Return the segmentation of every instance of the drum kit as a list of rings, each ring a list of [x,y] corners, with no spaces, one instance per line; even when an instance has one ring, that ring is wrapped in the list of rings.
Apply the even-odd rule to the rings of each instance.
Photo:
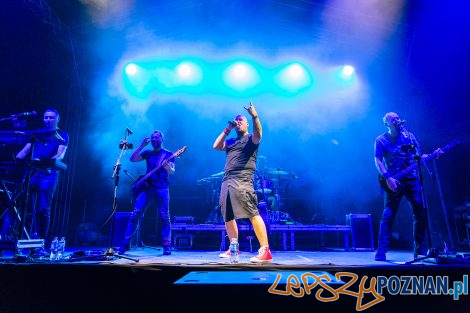
[[[254,186],[258,199],[258,207],[262,215],[265,214],[270,224],[278,224],[291,219],[288,213],[282,212],[283,203],[281,198],[286,194],[289,184],[298,178],[294,173],[280,168],[265,168],[255,172],[254,181]],[[208,185],[211,189],[211,203],[214,208],[204,223],[213,223],[215,224],[224,223],[220,213],[219,202],[220,187],[224,172],[222,171],[200,179],[197,181],[198,185]]]

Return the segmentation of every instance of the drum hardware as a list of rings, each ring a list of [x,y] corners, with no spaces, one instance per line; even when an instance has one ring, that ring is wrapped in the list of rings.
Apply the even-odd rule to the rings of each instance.
[[[224,222],[220,210],[219,202],[220,190],[221,178],[222,180],[225,171],[223,171],[211,175],[207,177],[196,180],[198,185],[207,185],[211,190],[211,199],[210,201],[213,208],[209,215],[203,223],[210,224],[223,224]]]
[[[262,171],[255,171],[254,180],[254,189],[258,196],[258,208],[261,213],[266,216],[267,224],[275,224],[290,223],[294,221],[287,212],[282,212],[282,193],[287,191],[287,188],[292,181],[298,178],[294,173],[278,168],[268,168]],[[221,215],[219,203],[220,189],[220,184],[225,172],[221,171],[197,180],[197,185],[202,185],[207,184],[212,190],[211,206],[214,208],[204,222],[208,224],[223,224],[223,219]]]

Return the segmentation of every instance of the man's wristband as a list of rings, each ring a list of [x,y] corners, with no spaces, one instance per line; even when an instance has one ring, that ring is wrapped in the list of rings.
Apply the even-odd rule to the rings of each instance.
[[[392,175],[390,173],[386,172],[387,173],[382,174],[385,179],[387,179],[391,177]]]
[[[257,119],[259,117],[257,116],[253,116],[252,119]]]
[[[231,129],[227,127],[228,128],[225,128],[223,132],[224,132],[226,136],[228,136],[231,130]]]

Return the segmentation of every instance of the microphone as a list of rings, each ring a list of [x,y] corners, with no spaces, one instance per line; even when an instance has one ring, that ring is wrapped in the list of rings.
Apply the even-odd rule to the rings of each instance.
[[[236,125],[238,124],[234,121],[228,121],[228,123],[232,125],[234,127],[238,126]]]
[[[126,128],[126,130],[130,136],[131,135],[133,134],[133,130],[132,132],[129,128]]]
[[[15,114],[11,116],[14,118],[18,118],[32,116],[36,116],[37,114],[37,112],[36,111],[33,111],[29,112],[24,112],[19,114]]]
[[[401,120],[397,122],[396,125],[398,126],[402,126],[408,122],[405,120]]]

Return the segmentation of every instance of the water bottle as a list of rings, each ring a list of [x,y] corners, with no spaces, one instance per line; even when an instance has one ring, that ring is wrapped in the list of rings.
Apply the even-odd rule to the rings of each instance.
[[[50,255],[50,261],[56,261],[58,256],[58,247],[59,243],[58,241],[58,237],[54,237],[53,241],[51,242]]]
[[[61,237],[61,239],[58,243],[57,258],[57,260],[61,260],[65,249],[65,237]]]
[[[239,263],[239,244],[237,238],[232,238],[230,246],[230,263]]]

